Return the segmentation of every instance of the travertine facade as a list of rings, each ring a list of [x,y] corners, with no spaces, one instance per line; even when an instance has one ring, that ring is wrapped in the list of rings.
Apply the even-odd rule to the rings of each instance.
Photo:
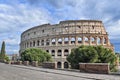
[[[31,28],[22,33],[21,38],[20,49],[20,53],[26,49],[27,48],[35,47],[36,48],[40,48],[45,50],[51,54],[53,59],[56,64],[57,67],[60,68],[66,68],[68,67],[68,63],[66,59],[66,55],[67,57],[69,53],[70,54],[72,48],[79,47],[77,46],[84,45],[92,45],[94,46],[99,45],[103,45],[105,47],[113,50],[114,49],[110,42],[108,38],[108,35],[106,31],[102,22],[103,21],[93,20],[70,20],[66,21],[62,21],[58,24],[50,25],[52,24],[45,24]]]

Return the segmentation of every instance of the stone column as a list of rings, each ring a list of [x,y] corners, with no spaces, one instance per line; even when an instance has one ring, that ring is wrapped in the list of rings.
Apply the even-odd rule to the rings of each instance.
[[[51,38],[49,38],[49,44],[51,47],[52,43]]]
[[[46,39],[44,39],[44,46],[46,46]]]
[[[71,45],[71,37],[69,35],[68,40],[68,44]]]
[[[91,43],[91,39],[89,35],[88,40],[89,46]]]
[[[57,57],[57,53],[58,53],[56,49],[55,50],[55,59]]]
[[[56,36],[55,40],[55,44],[57,47],[58,43],[58,38]]]
[[[62,59],[64,56],[64,49],[60,49],[62,50]]]
[[[97,46],[97,37],[95,37],[95,43]]]
[[[64,62],[61,62],[61,69],[64,69]]]
[[[91,35],[89,38],[89,44],[91,45],[92,44]]]
[[[62,44],[64,47],[64,37],[62,37]]]
[[[76,35],[75,40],[75,44],[78,45],[78,37]]]
[[[101,41],[102,39],[102,45],[104,45],[104,37],[102,37]]]
[[[55,62],[55,68],[57,68],[57,62]]]
[[[85,42],[85,39],[83,35],[82,39],[82,43],[84,46]]]

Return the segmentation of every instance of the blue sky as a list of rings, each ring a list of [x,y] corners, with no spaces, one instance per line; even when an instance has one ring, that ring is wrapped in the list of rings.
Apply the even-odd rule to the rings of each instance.
[[[89,19],[102,20],[106,29],[109,34],[109,38],[111,42],[115,47],[115,52],[120,52],[120,7],[119,9],[120,4],[119,0],[0,0],[0,44],[1,46],[3,39],[6,43],[6,50],[7,54],[19,53],[18,52],[19,50],[20,36],[22,32],[34,26],[40,25],[45,23],[49,23],[54,24],[59,23],[59,21],[66,20],[74,20]]]

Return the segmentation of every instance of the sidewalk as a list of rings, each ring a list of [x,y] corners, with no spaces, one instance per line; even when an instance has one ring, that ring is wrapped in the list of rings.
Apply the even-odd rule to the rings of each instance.
[[[77,77],[90,79],[95,80],[120,80],[120,75],[112,75],[110,74],[111,75],[107,74],[101,74],[87,73],[83,73],[76,70],[72,71],[73,70],[66,70],[68,71],[64,70],[50,69],[35,67],[30,66],[16,65],[11,65],[14,67],[26,69],[32,70],[39,71],[47,73],[56,74],[64,75]]]

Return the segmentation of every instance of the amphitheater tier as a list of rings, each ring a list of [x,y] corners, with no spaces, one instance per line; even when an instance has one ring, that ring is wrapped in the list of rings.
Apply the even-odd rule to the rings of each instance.
[[[40,48],[48,52],[52,55],[52,57],[58,68],[67,68],[69,66],[67,61],[66,58],[71,51],[71,49],[75,48],[81,45],[94,45],[92,46],[101,45],[105,47],[106,48],[110,48],[108,49],[114,50],[114,48],[112,44],[111,44],[106,31],[102,22],[103,21],[93,20],[70,20],[66,21],[62,21],[58,24],[50,25],[52,24],[45,24],[38,26],[34,27],[23,32],[21,36],[20,51],[20,53],[24,51],[27,48]]]

